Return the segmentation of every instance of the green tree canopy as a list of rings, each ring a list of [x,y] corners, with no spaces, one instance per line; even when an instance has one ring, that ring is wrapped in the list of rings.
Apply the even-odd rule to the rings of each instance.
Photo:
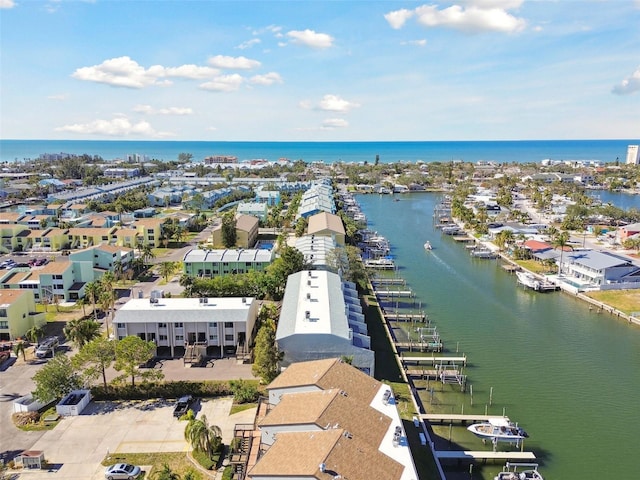
[[[65,354],[58,353],[38,371],[33,378],[36,388],[32,393],[35,399],[42,402],[48,402],[54,400],[59,400],[72,391],[82,386],[82,381],[79,375],[75,371],[70,360]]]
[[[279,363],[282,359],[284,354],[278,350],[276,342],[276,328],[274,320],[270,318],[264,321],[261,326],[256,337],[254,349],[254,362],[252,368],[252,372],[255,376],[260,377],[263,383],[267,384],[274,380],[279,373]]]
[[[200,419],[192,419],[187,425],[184,432],[185,438],[190,444],[194,450],[208,454],[210,459],[221,445],[222,440],[221,433],[221,429],[215,425],[209,425],[206,415],[203,414]]]
[[[136,336],[129,336],[117,341],[115,347],[115,369],[131,379],[131,385],[135,385],[135,381],[136,377],[147,378],[152,374],[161,374],[161,372],[156,370],[150,371],[141,371],[138,366],[150,360],[155,356],[156,350],[156,345],[150,341],[147,342]]]
[[[87,343],[100,336],[100,324],[94,320],[76,319],[68,322],[63,331],[65,336],[80,349]]]
[[[229,211],[223,215],[222,222],[222,240],[224,247],[228,248],[235,247],[237,240],[236,225],[236,221],[235,216],[233,211]]]
[[[108,388],[106,376],[106,369],[110,367],[115,360],[115,348],[116,342],[105,337],[97,337],[83,346],[77,355],[73,357],[73,365],[82,370],[82,375],[89,383],[101,376],[105,390]]]

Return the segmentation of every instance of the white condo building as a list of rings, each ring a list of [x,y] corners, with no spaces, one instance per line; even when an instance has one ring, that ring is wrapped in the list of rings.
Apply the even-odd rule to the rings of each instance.
[[[626,164],[640,164],[640,146],[638,145],[629,145],[628,148],[627,153]]]

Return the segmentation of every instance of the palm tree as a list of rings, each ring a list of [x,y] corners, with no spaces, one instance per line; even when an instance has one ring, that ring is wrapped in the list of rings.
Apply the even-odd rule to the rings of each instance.
[[[168,464],[164,463],[162,470],[157,471],[153,476],[153,480],[180,480],[180,475],[172,471]]]
[[[209,425],[205,414],[199,419],[194,419],[189,422],[185,429],[185,440],[187,440],[195,451],[200,451],[205,453],[212,457],[219,447],[222,440],[221,435],[222,433],[220,427],[213,425]]]
[[[564,247],[567,246],[570,236],[569,231],[562,231],[554,237],[553,244],[555,248],[560,248],[560,260],[558,268],[558,275],[560,275],[562,270],[563,257]],[[571,247],[572,251],[574,249]]]
[[[177,268],[177,263],[170,261],[160,263],[159,268],[159,272],[162,277],[164,277],[165,281],[168,282],[170,277],[176,272]]]
[[[104,290],[101,294],[99,300],[102,308],[105,312],[105,321],[107,338],[109,338],[109,316],[111,313],[111,309],[115,301],[115,293],[113,289],[109,290]]]
[[[35,325],[25,332],[25,337],[32,343],[38,343],[40,338],[44,336],[45,333],[43,328],[41,326]]]
[[[144,244],[142,248],[141,257],[142,258],[144,263],[147,263],[154,258],[155,258],[155,254],[153,252],[152,246],[148,244]]]
[[[85,293],[89,298],[91,302],[92,306],[92,312],[95,319],[96,305],[101,292],[101,285],[97,282],[93,282],[88,282],[85,286]]]
[[[17,356],[21,353],[23,357],[23,359],[26,363],[26,349],[25,342],[21,342],[23,341],[17,343],[14,347],[14,352]]]
[[[80,349],[87,343],[100,336],[100,324],[93,320],[76,319],[69,321],[63,330],[65,336]]]

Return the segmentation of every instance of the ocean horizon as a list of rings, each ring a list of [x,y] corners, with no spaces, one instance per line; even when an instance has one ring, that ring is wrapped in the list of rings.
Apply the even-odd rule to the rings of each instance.
[[[237,157],[240,161],[260,159],[275,161],[281,158],[297,161],[334,163],[339,162],[375,162],[377,157],[381,163],[410,162],[445,162],[457,160],[468,162],[491,161],[502,163],[516,163],[539,162],[544,159],[561,160],[595,160],[603,162],[625,161],[628,144],[640,144],[640,140],[624,139],[609,140],[530,140],[488,141],[387,141],[365,142],[293,142],[173,141],[103,140],[0,140],[0,162],[19,162],[36,159],[43,154],[65,153],[79,155],[99,156],[106,161],[125,159],[129,155],[137,154],[147,158],[165,161],[177,160],[180,153],[190,153],[194,162],[199,162],[210,155],[227,155]]]

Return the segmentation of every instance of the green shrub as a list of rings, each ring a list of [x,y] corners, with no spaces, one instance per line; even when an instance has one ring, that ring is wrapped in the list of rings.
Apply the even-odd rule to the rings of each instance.
[[[192,453],[193,457],[198,463],[202,467],[207,470],[211,470],[216,466],[219,455],[214,457],[214,459],[211,459],[206,452],[203,452],[195,449]]]
[[[239,380],[230,380],[230,387],[233,393],[235,401],[238,403],[250,403],[255,402],[258,398],[259,394],[256,382],[246,381],[241,379]]]
[[[110,385],[106,391],[102,385],[97,385],[91,388],[92,395],[95,400],[143,400],[153,398],[177,398],[189,394],[199,397],[219,397],[232,395],[233,391],[231,389],[230,382],[226,381],[208,381],[202,382],[179,381],[175,382],[155,382],[143,383],[133,386],[129,384],[123,385]]]

